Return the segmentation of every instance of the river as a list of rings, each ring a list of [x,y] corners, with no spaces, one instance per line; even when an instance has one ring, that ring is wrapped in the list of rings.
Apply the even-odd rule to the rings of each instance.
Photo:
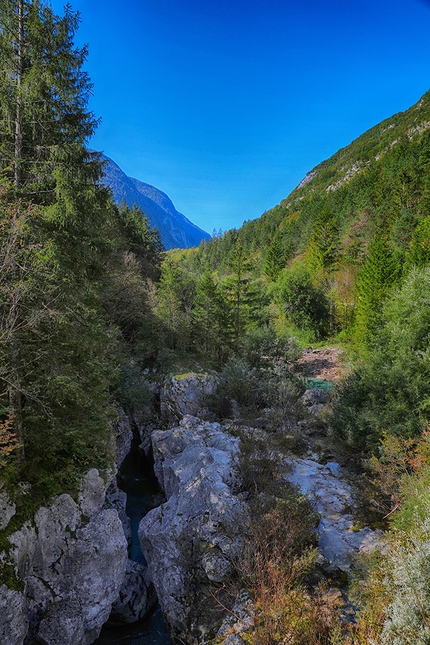
[[[126,510],[131,522],[132,535],[131,558],[139,562],[145,562],[139,543],[138,534],[138,526],[141,519],[151,507],[151,499],[160,491],[157,482],[153,474],[151,466],[144,456],[137,450],[132,450],[121,465],[119,482],[120,488],[127,493],[127,503]],[[103,628],[99,638],[95,641],[94,645],[171,645],[171,641],[159,607],[149,618],[131,625],[117,626],[106,624]]]

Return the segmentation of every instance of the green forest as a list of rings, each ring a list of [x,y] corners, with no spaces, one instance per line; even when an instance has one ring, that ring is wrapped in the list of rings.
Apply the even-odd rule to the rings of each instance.
[[[84,69],[87,50],[73,44],[80,18],[68,4],[62,17],[40,0],[0,0],[0,255],[0,480],[16,501],[18,511],[7,532],[15,530],[47,499],[64,492],[76,493],[81,476],[90,466],[109,472],[114,456],[113,424],[121,408],[154,412],[150,378],[161,380],[168,372],[215,371],[221,375],[219,392],[212,409],[219,419],[229,417],[233,398],[246,417],[258,417],[265,408],[293,404],[305,388],[294,366],[304,347],[336,345],[345,351],[348,375],[335,388],[333,411],[328,421],[333,444],[354,460],[369,508],[367,520],[384,530],[388,548],[380,555],[363,561],[354,584],[359,619],[347,633],[339,623],[311,637],[305,619],[291,644],[409,645],[430,644],[430,447],[428,430],[430,421],[430,91],[411,109],[387,119],[313,169],[284,201],[257,219],[215,236],[197,248],[164,251],[160,236],[139,208],[116,204],[102,182],[103,166],[98,155],[87,148],[99,120],[88,108],[92,85]],[[251,643],[282,643],[283,634],[266,641],[260,633]],[[284,604],[293,603],[291,588]],[[294,593],[304,586],[302,577]]]

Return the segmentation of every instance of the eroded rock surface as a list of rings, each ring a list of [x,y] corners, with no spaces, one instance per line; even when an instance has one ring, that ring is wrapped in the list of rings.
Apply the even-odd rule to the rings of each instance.
[[[149,578],[146,565],[128,559],[127,565],[126,574],[117,599],[112,606],[112,610],[109,621],[113,623],[133,623],[142,619],[147,615],[149,611],[155,607],[157,600],[154,587]]]
[[[207,407],[207,397],[211,396],[215,391],[217,385],[217,381],[216,377],[208,374],[199,374],[191,373],[186,375],[181,375],[171,376],[167,379],[165,384],[160,393],[160,403],[161,415],[164,423],[171,425],[176,425],[186,415],[193,415],[203,419],[208,418],[209,414]]]
[[[45,645],[88,645],[94,641],[109,616],[113,602],[117,599],[126,572],[127,554],[127,542],[118,513],[114,508],[103,508],[105,498],[106,484],[94,468],[88,472],[83,480],[78,504],[67,493],[57,497],[49,507],[42,507],[37,511],[33,523],[28,522],[8,538],[11,545],[9,560],[24,588],[23,592],[14,592],[3,585],[0,595],[0,626],[1,642],[22,645],[29,625],[33,634]],[[11,606],[15,606],[14,621],[10,624],[8,617]]]
[[[18,645],[23,643],[28,630],[28,619],[26,613],[26,604],[24,594],[18,591],[9,589],[5,584],[0,587],[0,643],[3,645]]]
[[[314,509],[320,516],[320,522],[317,529],[319,537],[319,548],[326,560],[335,567],[347,572],[352,569],[356,554],[360,552],[368,552],[377,548],[380,537],[380,533],[367,527],[359,529],[355,526],[353,515],[349,512],[354,505],[351,488],[345,478],[341,467],[335,462],[330,462],[324,465],[313,459],[297,459],[288,461],[291,471],[286,476],[289,482],[298,486],[299,490],[307,497]]]
[[[238,492],[237,462],[239,451],[239,442],[217,423],[202,422],[189,415],[182,420],[180,425],[167,431],[158,431],[153,433],[153,447],[156,475],[166,494],[167,502],[149,512],[139,524],[139,538],[165,618],[172,632],[190,644],[202,642],[211,634],[222,617],[219,605],[211,594],[212,590],[222,585],[232,573],[235,559],[242,549],[244,526],[247,514],[247,506]]]
[[[6,490],[2,490],[4,483],[0,481],[0,531],[4,530],[8,525],[10,521],[16,512],[16,507],[15,503],[11,500]]]

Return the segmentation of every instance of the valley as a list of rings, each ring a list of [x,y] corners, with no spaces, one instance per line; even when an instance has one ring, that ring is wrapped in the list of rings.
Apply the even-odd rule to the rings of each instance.
[[[0,218],[0,642],[4,645],[108,645],[176,642],[194,645],[418,645],[430,642],[429,554],[430,545],[430,91],[408,109],[384,120],[308,172],[291,194],[259,218],[211,237],[186,219],[161,190],[124,174],[114,162],[87,146],[99,123],[89,106],[92,85],[84,69],[88,49],[73,44],[80,16],[68,5],[60,17],[48,3],[26,0],[0,1]]]

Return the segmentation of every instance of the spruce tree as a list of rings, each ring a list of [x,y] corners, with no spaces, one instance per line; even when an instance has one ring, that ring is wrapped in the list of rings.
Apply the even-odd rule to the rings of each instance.
[[[378,230],[369,243],[367,260],[357,277],[356,287],[358,296],[357,302],[356,331],[359,338],[365,340],[378,330],[384,300],[399,274],[400,269],[397,265],[394,257],[383,231]]]
[[[0,377],[4,385],[1,398],[1,422],[12,419],[21,449],[21,457],[26,456],[26,476],[40,478],[40,469],[51,471],[103,464],[109,447],[109,390],[116,371],[115,331],[105,324],[100,314],[100,281],[110,250],[115,211],[108,192],[99,185],[101,166],[96,156],[88,152],[85,144],[98,123],[87,107],[92,84],[82,69],[87,50],[74,47],[73,39],[80,18],[67,5],[63,17],[56,16],[50,7],[38,0],[0,0],[0,104],[1,260],[8,270],[3,272],[0,293],[1,324]]]

